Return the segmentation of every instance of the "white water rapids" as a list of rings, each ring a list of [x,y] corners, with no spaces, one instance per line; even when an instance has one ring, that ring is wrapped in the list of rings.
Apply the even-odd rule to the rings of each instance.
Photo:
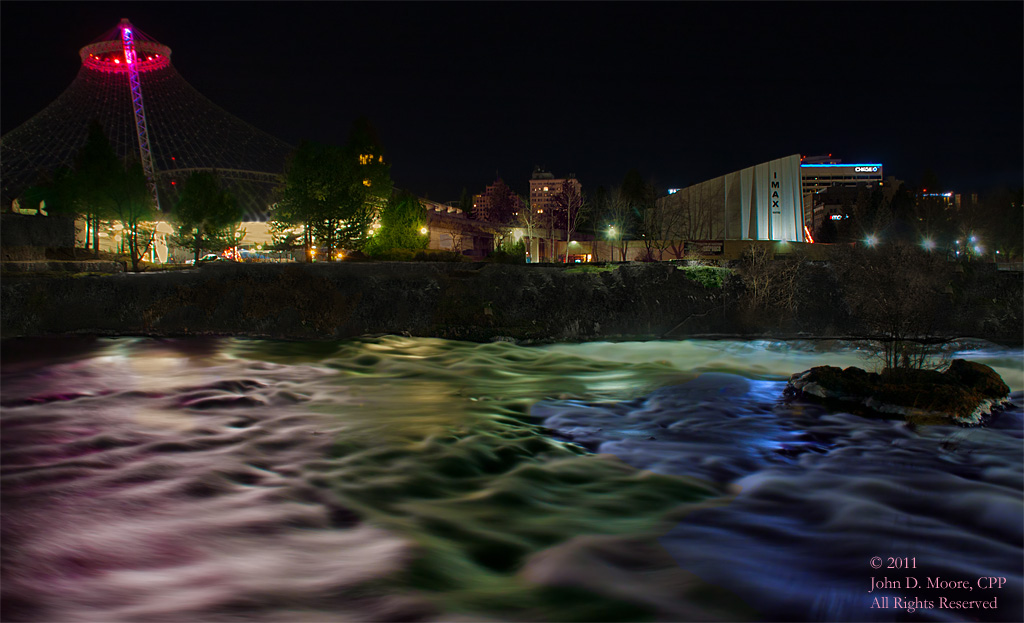
[[[781,396],[788,375],[816,365],[866,365],[856,345],[725,341],[567,344],[537,347],[386,337],[330,343],[298,343],[229,339],[41,339],[4,342],[0,420],[4,621],[688,620],[1017,621],[1024,615],[1023,352],[982,343],[964,344],[957,355],[991,365],[1011,387],[1013,406],[980,428],[919,427],[832,411]]]

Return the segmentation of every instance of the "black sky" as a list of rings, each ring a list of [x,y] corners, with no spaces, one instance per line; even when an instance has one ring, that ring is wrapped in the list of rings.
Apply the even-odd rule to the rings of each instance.
[[[683,186],[788,154],[833,154],[847,162],[881,162],[889,174],[917,184],[926,168],[935,171],[946,190],[969,191],[1024,183],[1024,5],[1020,3],[560,3],[124,2],[5,2],[0,5],[0,129],[5,134],[51,102],[71,83],[80,65],[77,50],[127,17],[143,32],[172,48],[176,69],[198,90],[230,113],[294,145],[303,138],[343,144],[353,118],[365,113],[377,127],[397,185],[442,201],[457,199],[463,187],[477,193],[498,174],[522,193],[534,165],[543,165],[559,176],[574,172],[586,189],[618,185],[627,170],[634,167],[660,187]]]

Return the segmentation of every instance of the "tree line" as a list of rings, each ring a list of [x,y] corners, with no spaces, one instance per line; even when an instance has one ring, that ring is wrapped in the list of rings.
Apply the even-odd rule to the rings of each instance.
[[[872,236],[879,240],[900,241],[947,253],[952,257],[996,256],[997,250],[1002,259],[1019,258],[1024,250],[1024,189],[997,188],[979,194],[961,193],[958,201],[951,196],[927,191],[940,187],[935,175],[927,176],[917,188],[907,184],[891,189],[883,187],[836,188],[825,192],[819,201],[826,201],[838,207],[837,220],[824,220],[815,231],[815,242],[836,243],[861,242]]]
[[[271,249],[298,251],[307,260],[335,261],[345,249],[380,257],[395,249],[423,249],[427,247],[426,211],[414,194],[394,189],[387,160],[371,123],[363,117],[353,123],[347,144],[339,146],[303,141],[292,153],[276,188],[270,212]],[[719,238],[702,200],[677,207],[659,203],[655,185],[633,168],[616,189],[598,188],[587,195],[568,182],[553,198],[554,208],[539,214],[527,197],[517,195],[501,178],[488,188],[490,211],[481,227],[494,234],[496,246],[514,256],[524,255],[525,242],[544,240],[551,250],[562,231],[569,242],[578,231],[607,241],[616,260],[625,261],[631,241],[642,244],[640,259],[652,261],[686,256],[686,241]],[[970,256],[1000,250],[1004,259],[1020,257],[1024,190],[1004,190],[975,197],[966,193],[954,209],[944,197],[927,195],[905,185],[898,188],[866,187],[835,190],[842,218],[824,221],[814,233],[816,242],[857,242],[870,233],[889,239],[928,245]],[[98,256],[101,224],[112,222],[135,271],[154,243],[158,212],[138,158],[119,159],[99,123],[94,121],[72,167],[54,171],[19,197],[23,203],[79,216],[86,225],[86,247]],[[234,194],[215,171],[199,171],[186,178],[165,206],[175,230],[169,242],[190,251],[196,261],[203,251],[218,251],[238,245],[245,233],[239,226],[243,213]],[[472,197],[464,188],[459,204],[466,216],[474,219]],[[460,251],[461,241],[453,237],[454,251]],[[568,262],[569,244],[560,260]],[[160,189],[169,198],[169,188]]]
[[[369,120],[361,119],[354,123],[348,144],[338,147],[305,140],[294,150],[274,192],[274,202],[270,210],[270,229],[274,236],[272,249],[301,250],[306,259],[336,260],[341,249],[355,249],[376,256],[394,248],[421,249],[427,247],[426,211],[414,195],[393,189],[389,169]],[[100,122],[91,122],[86,141],[74,159],[74,166],[49,172],[17,199],[24,206],[44,206],[47,213],[74,215],[85,222],[85,248],[99,257],[101,228],[108,227],[119,237],[135,272],[155,242],[157,221],[166,216],[175,229],[168,242],[190,251],[196,262],[203,252],[218,252],[239,245],[246,233],[240,227],[244,213],[235,195],[215,170],[194,172],[182,182],[173,198],[166,187],[160,190],[165,214],[160,214],[139,161],[135,158],[119,159]]]
[[[342,250],[356,250],[371,256],[381,256],[394,249],[423,249],[427,247],[426,211],[414,194],[394,189],[390,175],[390,163],[386,161],[374,128],[366,117],[354,121],[348,141],[344,146],[327,145],[304,140],[291,155],[277,191],[277,200],[272,210],[271,229],[274,235],[274,249],[302,249],[305,259],[340,260]]]
[[[101,230],[106,223],[118,238],[135,271],[154,245],[159,212],[140,161],[133,157],[119,159],[101,124],[94,120],[89,127],[86,141],[74,159],[74,167],[57,169],[21,194],[18,201],[29,206],[44,206],[47,211],[81,218],[85,224],[85,248],[99,258]],[[203,250],[221,250],[237,244],[244,234],[236,229],[242,218],[242,212],[233,194],[224,189],[215,172],[194,172],[183,184],[172,213],[175,232],[169,242],[193,250],[196,261]]]

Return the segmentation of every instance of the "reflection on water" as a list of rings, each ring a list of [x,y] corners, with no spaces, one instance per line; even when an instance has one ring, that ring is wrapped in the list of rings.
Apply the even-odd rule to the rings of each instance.
[[[979,430],[940,427],[912,430],[895,421],[870,420],[780,398],[786,377],[814,365],[865,365],[856,345],[710,341],[575,344],[538,347],[388,337],[327,344],[225,339],[32,340],[4,343],[2,390],[3,620],[45,621],[572,620],[1018,620],[1022,612],[1022,352],[979,343],[964,346],[968,357],[994,366],[1014,390],[1018,405]],[[976,579],[980,576],[1006,577],[1001,590],[869,589],[871,577]],[[917,570],[872,569],[873,556],[915,558]],[[937,605],[940,597],[953,602],[998,598],[996,609],[954,610]],[[910,612],[892,600],[913,597],[936,603]],[[888,596],[890,607],[873,607],[875,596]]]

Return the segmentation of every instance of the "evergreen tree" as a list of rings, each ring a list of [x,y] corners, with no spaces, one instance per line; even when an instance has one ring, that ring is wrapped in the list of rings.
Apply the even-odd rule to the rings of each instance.
[[[518,197],[500,177],[491,187],[488,193],[490,204],[490,212],[488,220],[492,223],[503,225],[508,225],[514,223],[519,210]]]
[[[87,235],[91,233],[94,255],[99,256],[99,221],[111,218],[113,206],[110,190],[117,185],[124,174],[124,169],[108,139],[102,126],[97,120],[90,122],[86,142],[75,158],[74,192],[77,211],[87,221]]]
[[[629,204],[639,211],[638,213],[648,206],[654,203],[656,193],[652,185],[646,183],[637,169],[631,169],[625,175],[621,186],[619,190],[619,195]]]
[[[235,240],[229,240],[234,229],[241,221],[243,213],[234,196],[222,187],[216,174],[208,171],[200,171],[192,174],[185,180],[172,218],[178,226],[174,242],[180,246],[192,249],[194,260],[197,262],[203,250],[221,250]]]
[[[371,226],[392,190],[388,165],[376,141],[375,133],[367,120],[361,119],[354,123],[348,144],[344,148],[304,141],[293,153],[279,188],[281,199],[274,209],[273,228],[280,233],[301,226],[305,245],[311,253],[314,243],[320,247],[329,261],[335,258],[337,248],[362,248],[371,233]]]
[[[417,250],[426,248],[429,240],[428,233],[424,232],[427,220],[427,211],[414,194],[404,191],[394,193],[380,214],[380,227],[366,247],[368,254],[373,255],[395,249],[410,249]]]
[[[155,233],[153,222],[156,212],[156,208],[140,161],[132,158],[123,168],[119,167],[105,189],[104,196],[109,200],[111,207],[111,217],[120,223],[128,248],[132,263],[133,271],[138,271],[139,263],[152,244]]]
[[[473,218],[473,197],[469,194],[467,189],[464,186],[460,199],[460,208],[466,218]]]

